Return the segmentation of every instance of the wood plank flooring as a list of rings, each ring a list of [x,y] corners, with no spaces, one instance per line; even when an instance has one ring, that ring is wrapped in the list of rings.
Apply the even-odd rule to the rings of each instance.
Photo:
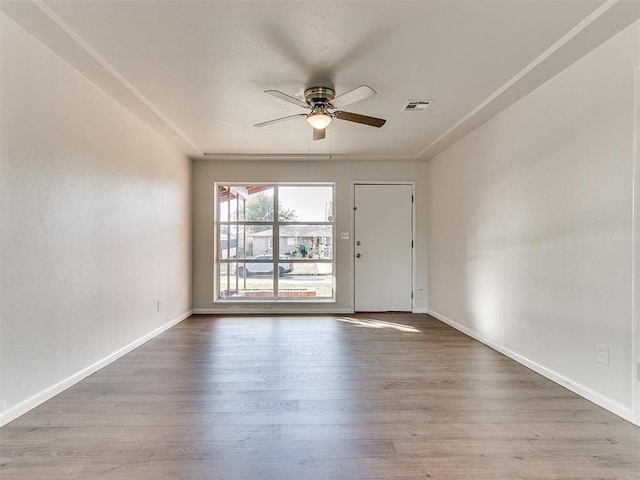
[[[640,429],[426,315],[388,314],[360,316],[360,320],[315,316],[281,317],[192,317],[13,422],[0,429],[0,479],[16,479],[264,480],[561,479],[640,479]]]

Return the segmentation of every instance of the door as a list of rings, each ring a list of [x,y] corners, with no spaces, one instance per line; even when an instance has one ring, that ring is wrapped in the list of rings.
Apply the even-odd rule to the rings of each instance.
[[[402,184],[356,184],[354,194],[355,290],[355,311],[412,311],[412,218],[413,196],[412,185]]]

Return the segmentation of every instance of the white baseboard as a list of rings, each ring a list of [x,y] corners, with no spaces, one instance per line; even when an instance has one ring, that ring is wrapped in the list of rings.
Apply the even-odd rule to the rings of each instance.
[[[628,421],[632,422],[632,410],[629,408],[579,383],[571,380],[529,359],[482,336],[476,332],[441,314],[432,310],[428,310],[428,314],[457,330],[466,335],[484,344],[547,378],[552,381],[603,408]]]
[[[197,308],[193,309],[193,314],[224,315],[262,314],[267,315],[275,314],[280,315],[292,314],[299,315],[321,315],[325,314],[329,315],[340,314],[338,315],[353,314],[353,310],[341,308],[333,308],[311,309],[309,307],[295,308],[280,308],[276,305],[274,306],[251,306],[247,307],[241,306],[237,306],[229,308]]]
[[[0,427],[10,422],[70,387],[143,344],[159,335],[187,318],[193,313],[189,311],[176,318],[116,351],[104,358],[87,367],[65,379],[53,385],[10,408],[0,413]]]

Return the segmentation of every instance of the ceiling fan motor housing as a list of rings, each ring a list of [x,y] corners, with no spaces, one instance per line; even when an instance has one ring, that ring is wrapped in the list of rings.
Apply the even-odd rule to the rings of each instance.
[[[304,95],[307,102],[312,108],[316,106],[328,106],[329,102],[335,97],[335,91],[327,87],[323,87],[312,87],[305,90]]]

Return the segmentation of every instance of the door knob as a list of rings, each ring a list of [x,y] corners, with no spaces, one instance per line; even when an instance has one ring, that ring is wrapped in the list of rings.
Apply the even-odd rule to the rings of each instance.
[[[356,241],[356,245],[359,246],[361,245],[361,242],[360,241]]]
[[[359,253],[357,253],[356,256],[357,258],[361,258],[361,254]]]

